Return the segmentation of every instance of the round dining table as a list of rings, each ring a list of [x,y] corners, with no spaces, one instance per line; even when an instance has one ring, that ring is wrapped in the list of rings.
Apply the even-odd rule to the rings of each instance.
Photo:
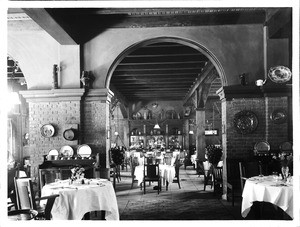
[[[244,188],[242,195],[243,199],[242,200],[241,215],[245,218],[248,214],[254,202],[258,201],[259,202],[266,202],[271,203],[279,207],[293,219],[293,187],[292,183],[288,183],[284,182],[280,179],[276,179],[272,176],[256,176],[250,178],[246,180]]]
[[[106,179],[84,179],[84,184],[79,182],[75,182],[71,184],[69,180],[61,180],[50,184],[46,184],[42,189],[42,196],[46,196],[54,194],[58,194],[60,195],[56,198],[51,211],[52,219],[55,220],[81,220],[87,212],[96,211],[105,211],[105,220],[119,220],[119,214],[116,196],[112,183]]]

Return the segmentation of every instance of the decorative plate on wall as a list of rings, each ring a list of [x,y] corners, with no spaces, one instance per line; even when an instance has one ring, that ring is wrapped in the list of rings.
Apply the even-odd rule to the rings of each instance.
[[[60,153],[63,157],[69,157],[73,156],[74,150],[73,152],[73,148],[67,145],[62,147],[61,146]]]
[[[48,138],[53,136],[55,132],[55,129],[53,125],[49,124],[46,124],[42,126],[40,130],[41,130],[41,132],[42,136]]]
[[[254,150],[258,152],[266,152],[270,151],[270,144],[266,141],[259,141],[261,142],[257,142],[254,147]]]
[[[84,144],[80,145],[77,149],[77,155],[78,155],[83,158],[89,158],[92,152],[91,148],[87,144]]]
[[[270,68],[268,75],[271,80],[276,83],[283,83],[287,82],[291,79],[292,75],[292,74],[289,68],[282,66],[278,66]]]
[[[258,119],[254,112],[246,110],[244,110],[239,112],[234,116],[234,126],[237,132],[241,134],[248,134],[254,132],[258,125]]]
[[[53,149],[49,151],[47,156],[47,160],[57,160],[58,158],[59,152],[55,149]]]
[[[64,140],[65,139],[69,141],[72,141],[77,139],[77,130],[72,128],[68,129],[66,129],[63,133]]]
[[[282,142],[284,143],[280,144],[279,148],[281,152],[292,152],[293,151],[293,147],[292,143],[287,141],[288,142]]]
[[[277,109],[275,110],[271,113],[270,118],[273,122],[273,123],[277,124],[281,124],[286,122],[287,120],[287,114],[285,110],[283,109]]]

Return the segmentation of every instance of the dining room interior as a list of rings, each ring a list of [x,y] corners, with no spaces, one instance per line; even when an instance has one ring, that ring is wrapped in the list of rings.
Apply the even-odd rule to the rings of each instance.
[[[288,5],[275,7],[150,7],[90,7],[8,8],[7,13],[7,167],[7,210],[4,216],[11,220],[91,220],[95,221],[112,220],[232,220],[237,221],[258,220],[270,220],[289,225],[299,224],[299,205],[294,202],[295,195],[299,194],[298,181],[300,177],[293,164],[299,162],[299,154],[293,152],[295,144],[295,122],[298,118],[293,112],[296,101],[294,84],[298,79],[295,62],[295,49],[299,49],[295,33],[299,33],[299,26],[295,29],[295,6]]]

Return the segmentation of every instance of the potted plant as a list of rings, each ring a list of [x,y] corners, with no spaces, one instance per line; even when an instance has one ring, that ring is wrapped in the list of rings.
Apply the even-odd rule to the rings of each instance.
[[[205,147],[206,151],[206,155],[209,162],[210,163],[214,166],[217,166],[219,162],[219,160],[220,162],[223,154],[222,150],[223,149],[214,145],[209,145]]]

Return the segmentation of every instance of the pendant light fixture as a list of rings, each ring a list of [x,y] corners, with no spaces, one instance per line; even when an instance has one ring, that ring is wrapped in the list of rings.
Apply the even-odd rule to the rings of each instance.
[[[156,123],[154,127],[154,129],[160,129],[160,127],[158,123]]]

